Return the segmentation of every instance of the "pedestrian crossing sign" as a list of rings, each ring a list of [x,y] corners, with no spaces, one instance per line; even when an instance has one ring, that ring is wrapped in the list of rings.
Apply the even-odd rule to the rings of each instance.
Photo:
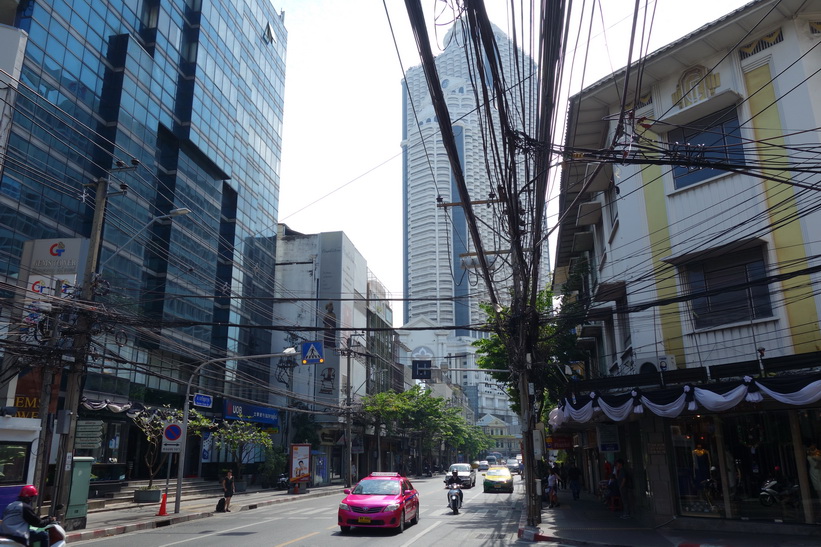
[[[324,354],[323,343],[319,341],[314,341],[310,342],[306,342],[302,344],[302,365],[311,364],[320,364],[324,363]]]

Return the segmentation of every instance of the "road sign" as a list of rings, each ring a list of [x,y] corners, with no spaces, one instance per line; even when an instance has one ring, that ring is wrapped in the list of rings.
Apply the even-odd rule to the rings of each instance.
[[[211,408],[213,403],[213,398],[209,395],[202,394],[200,393],[196,393],[193,398],[193,404],[200,407]]]
[[[179,423],[169,423],[164,427],[161,453],[180,453],[182,440],[185,433],[183,426]]]
[[[304,342],[301,347],[302,351],[302,364],[320,364],[324,363],[324,352],[323,343],[320,341]]]
[[[432,373],[431,369],[432,361],[430,360],[412,360],[412,379],[432,379]]]

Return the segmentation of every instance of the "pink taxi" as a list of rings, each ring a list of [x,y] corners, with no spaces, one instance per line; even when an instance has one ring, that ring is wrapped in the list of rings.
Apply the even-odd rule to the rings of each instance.
[[[338,506],[338,523],[342,533],[347,533],[352,526],[363,527],[383,527],[396,528],[399,533],[403,533],[407,521],[414,525],[418,521],[420,508],[419,494],[407,478],[395,473],[374,472],[363,479],[351,489],[344,489],[346,496]]]

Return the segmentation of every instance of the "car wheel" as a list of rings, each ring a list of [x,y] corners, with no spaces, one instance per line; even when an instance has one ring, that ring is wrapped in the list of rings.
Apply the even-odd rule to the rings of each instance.
[[[415,514],[413,518],[410,522],[414,525],[418,524],[420,517],[420,508],[418,505],[416,508]]]
[[[399,524],[397,528],[397,533],[400,534],[404,532],[405,528],[405,513],[403,510],[400,516]]]
[[[341,534],[346,534],[350,532],[351,527],[349,526],[340,526],[340,530]]]

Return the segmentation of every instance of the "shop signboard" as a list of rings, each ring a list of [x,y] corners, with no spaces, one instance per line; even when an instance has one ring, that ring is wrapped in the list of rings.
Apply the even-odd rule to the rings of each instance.
[[[620,448],[618,432],[618,427],[614,425],[604,424],[597,425],[598,448],[600,452],[619,452]]]

